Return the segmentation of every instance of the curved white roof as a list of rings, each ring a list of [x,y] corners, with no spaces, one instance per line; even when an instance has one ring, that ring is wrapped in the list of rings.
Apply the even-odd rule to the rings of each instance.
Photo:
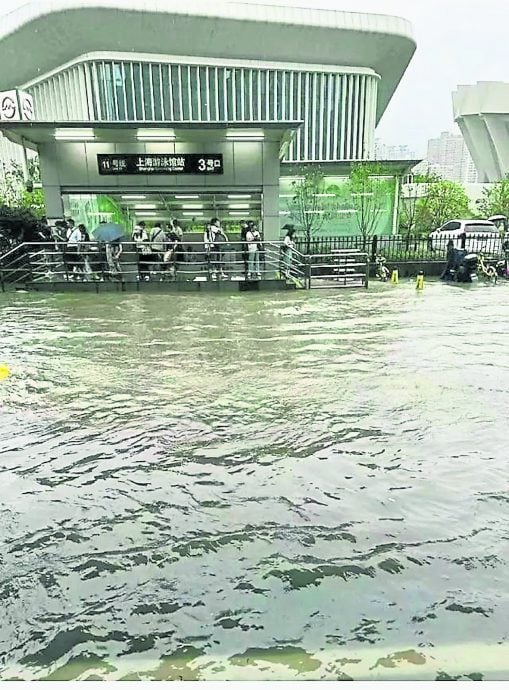
[[[504,178],[509,172],[509,141],[508,137],[509,123],[509,83],[483,81],[473,85],[459,85],[453,95],[453,103],[454,117],[459,126],[478,172],[481,182],[496,182]]]
[[[203,0],[95,0],[88,2],[73,0],[43,0],[29,3],[3,17],[0,28],[0,89],[20,86],[84,54],[101,51],[182,55],[202,57],[261,60],[307,64],[337,65],[370,68],[381,76],[378,117],[382,115],[416,49],[410,22],[398,17],[234,2]]]

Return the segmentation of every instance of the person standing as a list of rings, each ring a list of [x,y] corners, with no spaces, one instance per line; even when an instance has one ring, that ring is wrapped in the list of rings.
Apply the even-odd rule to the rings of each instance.
[[[224,256],[226,243],[228,242],[228,238],[221,225],[219,219],[216,218],[212,221],[215,226],[214,242],[213,249],[215,257],[215,266],[218,278],[226,280],[228,277],[224,269]]]
[[[204,235],[204,246],[208,264],[211,271],[211,279],[215,281],[218,276],[222,279],[227,279],[227,275],[224,271],[224,248],[229,239],[222,228],[218,218],[213,218],[206,228]]]
[[[141,221],[136,224],[132,236],[132,240],[135,244],[137,254],[139,279],[148,281],[150,278],[150,264],[152,260],[151,254],[152,253],[145,221]]]
[[[281,249],[282,253],[282,272],[285,278],[290,278],[292,265],[293,254],[295,247],[295,243],[293,239],[296,230],[293,225],[285,225],[283,228],[286,232]]]
[[[139,243],[143,242],[148,241],[148,236],[146,230],[146,225],[145,221],[141,221],[136,224],[132,234],[132,242]],[[139,244],[139,248],[141,252],[142,245]],[[136,247],[138,248],[138,243]]]
[[[90,241],[90,236],[86,227],[84,224],[79,224],[77,228],[80,234],[80,238],[79,253],[82,263],[81,267],[86,275],[89,276],[92,274],[89,257],[90,247],[89,245]]]
[[[75,227],[75,223],[74,219],[70,218],[66,221],[67,230],[66,228],[66,238],[68,242],[70,238],[70,237],[74,231],[76,226]]]
[[[81,242],[85,242],[89,243],[90,241],[90,236],[88,231],[85,225],[84,224],[80,224],[78,225],[78,229],[80,232],[81,238]]]
[[[177,268],[179,264],[184,261],[183,238],[183,230],[180,224],[178,219],[173,219],[171,223],[170,228],[169,238],[173,245],[173,250],[175,267]]]
[[[112,277],[114,276],[117,277],[121,275],[120,259],[123,249],[122,245],[117,239],[117,241],[106,244],[106,255],[109,272]]]
[[[248,253],[248,280],[261,280],[260,265],[260,250],[261,236],[254,222],[250,221],[248,224],[248,229],[246,234],[246,238]]]
[[[172,224],[171,222],[172,227],[172,230],[176,236],[179,242],[181,242],[183,238],[183,230],[178,219],[173,219]]]
[[[244,276],[246,280],[248,280],[249,268],[249,261],[248,263],[249,256],[247,242],[246,238],[249,228],[248,222],[244,221],[241,225],[240,239],[241,245],[241,252],[244,270]]]
[[[166,235],[162,227],[160,222],[157,222],[152,229],[150,237],[151,247],[152,253],[151,257],[152,263],[152,270],[154,271],[161,270],[161,265],[164,260],[164,256],[166,249]]]
[[[65,259],[67,266],[67,270],[71,269],[73,274],[75,274],[80,270],[81,266],[80,256],[79,254],[82,237],[80,229],[74,225],[74,221],[69,221],[73,223],[71,232],[67,231],[67,243]]]
[[[150,240],[151,240],[152,252],[158,255],[163,255],[165,251],[166,239],[166,235],[159,221],[154,226],[152,230]]]
[[[212,223],[208,223],[205,228],[203,239],[205,260],[207,267],[207,271],[210,277],[212,276],[212,251],[214,242],[215,228]]]

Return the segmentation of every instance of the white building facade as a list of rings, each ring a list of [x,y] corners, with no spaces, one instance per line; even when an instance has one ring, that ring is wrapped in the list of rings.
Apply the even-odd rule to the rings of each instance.
[[[281,138],[276,159],[271,162],[283,176],[284,164],[325,164],[369,160],[375,154],[375,129],[416,50],[410,23],[397,17],[231,2],[156,0],[150,4],[139,0],[99,0],[92,6],[73,0],[30,2],[8,16],[0,30],[0,90],[18,86],[33,96],[37,128],[47,124],[47,131],[31,138],[39,152],[50,150],[47,134],[76,123],[75,133],[87,126],[102,128],[83,142],[86,151],[104,141],[104,153],[145,153],[155,150],[130,134],[143,129],[167,127],[174,134],[157,153],[201,152],[200,131],[214,130],[215,152],[237,138],[236,155],[226,147],[224,157],[235,168],[248,156],[263,156],[264,146],[253,146],[268,136],[270,151],[276,150],[275,131]],[[60,187],[60,194],[98,193],[98,176],[54,174],[58,153],[52,153],[51,167],[41,159],[43,188]],[[227,196],[245,191],[246,176],[225,169],[225,178],[207,182],[208,189]],[[262,189],[266,174],[252,177],[260,215],[274,220],[275,210],[269,198],[274,190]],[[168,178],[167,189],[205,186],[204,179]],[[128,192],[140,187],[141,179],[108,178],[109,183]],[[104,140],[105,131],[116,132],[109,148]],[[73,166],[69,149],[61,158]],[[161,176],[157,193],[165,193]],[[18,137],[30,141],[26,129]],[[55,188],[48,197],[56,201]],[[58,213],[53,203],[49,215]],[[267,162],[260,158],[264,173]],[[220,187],[228,179],[228,190]],[[208,200],[202,214],[209,212]]]
[[[453,107],[455,120],[459,126],[476,168],[479,176],[479,182],[496,182],[505,177],[509,172],[509,83],[501,82],[479,82],[475,85],[460,85],[453,94]]]
[[[135,60],[125,55],[106,52],[82,57],[52,74],[28,84],[26,88],[34,97],[38,118],[48,121],[67,120],[113,122],[133,121],[158,122],[273,122],[302,121],[304,126],[299,129],[284,158],[289,161],[329,161],[370,159],[373,153],[377,110],[379,76],[372,70],[283,63],[267,63],[171,56],[137,55]]]

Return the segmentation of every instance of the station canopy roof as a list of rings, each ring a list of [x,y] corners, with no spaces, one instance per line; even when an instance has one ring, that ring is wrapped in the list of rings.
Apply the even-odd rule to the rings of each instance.
[[[193,57],[273,63],[293,63],[305,70],[307,65],[320,66],[326,72],[328,67],[365,70],[380,76],[377,121],[381,118],[416,49],[411,23],[402,18],[379,14],[317,9],[310,0],[310,8],[234,2],[203,0],[112,0],[39,0],[26,3],[2,17],[0,28],[0,91],[26,85],[67,64],[95,53],[115,51],[127,60],[135,60],[138,54],[168,55],[188,57],[191,64]]]
[[[135,143],[140,144],[202,141],[223,139],[234,141],[268,141],[279,142],[282,147],[290,141],[295,132],[301,125],[301,121],[269,122],[150,122],[142,121],[110,122],[68,121],[50,122],[36,121],[32,122],[24,121],[9,122],[1,121],[0,130],[9,139],[15,143],[24,145],[29,148],[37,149],[38,145],[56,141],[67,142],[114,143]]]

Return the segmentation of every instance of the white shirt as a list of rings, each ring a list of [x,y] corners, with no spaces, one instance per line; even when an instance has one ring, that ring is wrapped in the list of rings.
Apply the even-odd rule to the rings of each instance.
[[[221,233],[224,237],[224,241],[228,243],[228,238],[222,229],[220,225],[208,225],[204,233],[204,245],[206,250],[211,249],[215,242],[216,234]]]
[[[248,252],[254,252],[258,250],[258,244],[261,240],[261,238],[258,230],[249,230],[246,234],[246,240],[248,244]]]
[[[290,249],[295,247],[295,244],[292,238],[288,235],[287,234],[284,238],[283,245],[284,243],[285,249],[291,248]]]
[[[82,241],[81,232],[77,227],[73,227],[72,231],[68,237],[68,242],[71,243],[76,244]]]

